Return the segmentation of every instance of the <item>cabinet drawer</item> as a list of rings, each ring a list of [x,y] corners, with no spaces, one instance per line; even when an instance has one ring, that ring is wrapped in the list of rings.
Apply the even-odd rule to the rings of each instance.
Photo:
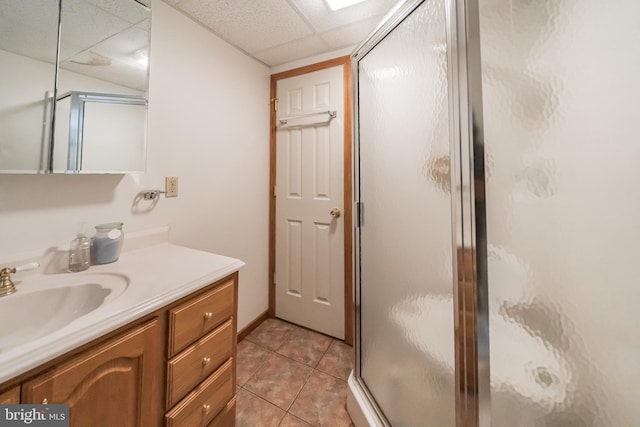
[[[20,387],[19,385],[0,393],[0,404],[20,404]]]
[[[166,423],[167,427],[198,427],[207,426],[214,418],[227,404],[234,394],[233,369],[233,359],[229,359],[227,362],[188,395],[166,415]]]
[[[182,352],[176,357],[168,362],[168,382],[167,393],[168,407],[171,407],[199,383],[213,372],[225,361],[232,356],[233,336],[233,325],[231,319],[226,322],[209,334]]]
[[[171,310],[169,314],[170,327],[169,348],[169,358],[187,346],[210,331],[233,315],[234,302],[234,281],[231,280]]]
[[[234,427],[236,419],[236,398],[234,397],[226,406],[216,417],[207,427]]]

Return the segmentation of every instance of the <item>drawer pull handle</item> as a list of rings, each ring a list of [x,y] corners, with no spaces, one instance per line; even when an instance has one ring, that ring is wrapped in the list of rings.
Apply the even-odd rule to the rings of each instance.
[[[49,399],[45,398],[42,400],[42,404],[46,404],[44,405],[48,404],[48,400]]]
[[[208,415],[211,409],[209,404],[204,404],[202,409],[203,415]]]
[[[211,362],[211,358],[209,357],[204,357],[202,363],[203,366],[208,366]]]
[[[213,316],[213,313],[211,312],[206,312],[204,315],[204,320],[207,321],[211,320]]]

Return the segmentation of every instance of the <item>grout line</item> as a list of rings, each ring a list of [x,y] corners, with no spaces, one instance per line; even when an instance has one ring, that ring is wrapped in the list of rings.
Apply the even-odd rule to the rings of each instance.
[[[325,333],[314,330],[305,326],[296,324],[279,318],[277,318],[277,320],[295,327],[301,329],[309,331],[329,338],[333,340],[336,340],[341,341],[334,337],[326,334]]]
[[[317,373],[327,375],[346,384],[345,380],[331,373],[318,368],[319,364],[333,346],[337,345],[342,341],[302,326],[278,319],[280,321],[293,327],[293,328],[284,334],[284,339],[275,350],[257,342],[253,341],[247,336],[245,339],[260,348],[270,353],[269,357],[259,365],[249,378],[243,385],[239,385],[240,389],[244,390],[254,396],[285,412],[284,415],[277,426],[281,426],[288,414],[308,424],[313,425],[306,420],[290,412],[291,409],[308,383],[311,377]],[[310,372],[303,384],[289,405],[285,409],[263,397],[254,393],[245,387],[253,378],[275,355],[282,357],[309,368]],[[312,366],[294,359],[278,352],[292,337],[296,330],[307,330],[320,335],[328,337],[332,340],[317,360]]]
[[[313,371],[315,371],[315,369],[312,369],[312,371],[307,378],[306,378],[304,383],[294,398],[291,403],[286,410],[288,413],[289,411],[296,401],[304,388],[307,384],[309,380],[313,374]]]
[[[249,377],[241,387],[245,388],[244,387],[260,370],[266,363],[270,361],[275,354],[274,352],[270,352],[273,353],[263,361],[255,370]]]
[[[313,374],[315,370],[314,368],[311,368],[311,371],[305,380],[302,386],[298,392],[295,396],[291,403],[286,410],[288,412],[294,404],[298,398],[304,388]],[[309,365],[304,365],[307,366]]]
[[[253,394],[257,396],[274,406],[288,413],[288,411],[291,407],[297,398],[315,369],[307,365],[290,358],[286,356],[276,352],[259,344],[255,343],[254,344],[262,348],[267,350],[272,353],[270,357],[262,363],[245,383],[248,384],[251,380],[265,364],[271,360],[274,356],[278,356],[286,358],[292,361],[300,364],[311,369],[312,372],[309,375],[305,380],[302,386],[291,402],[286,409],[281,407],[265,398],[259,396],[243,386],[240,387]]]
[[[337,376],[336,375],[329,372],[324,371],[320,369],[314,369],[316,370],[320,373],[325,374],[331,376],[331,377],[346,383],[348,381],[342,378]]]
[[[275,351],[276,352],[283,347],[285,343],[287,343],[290,338],[292,333],[293,333],[293,330],[292,330],[288,332],[287,332],[283,341],[282,342]]]
[[[243,389],[243,390],[257,398],[263,401],[276,408],[281,410],[285,413],[283,416],[283,417],[280,422],[282,422],[282,421],[288,412],[289,411],[284,410],[280,407],[272,402],[256,394],[250,390],[246,389]],[[280,424],[279,422],[278,426]]]
[[[302,418],[291,413],[292,412],[287,412],[283,418],[283,419],[280,424],[281,426],[284,421],[284,418],[286,418],[286,415],[290,415],[294,418],[305,423],[307,425],[314,426],[312,425],[314,424],[310,423]]]

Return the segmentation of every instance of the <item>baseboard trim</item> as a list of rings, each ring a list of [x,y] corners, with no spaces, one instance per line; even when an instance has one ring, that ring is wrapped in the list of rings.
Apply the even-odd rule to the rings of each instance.
[[[237,342],[241,342],[245,338],[264,321],[271,317],[268,310],[267,310],[261,314],[240,331],[238,333]]]

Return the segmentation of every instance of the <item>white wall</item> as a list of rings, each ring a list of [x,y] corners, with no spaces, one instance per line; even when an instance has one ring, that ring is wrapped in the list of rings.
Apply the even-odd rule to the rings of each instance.
[[[37,124],[45,122],[45,93],[50,92],[53,96],[55,68],[53,64],[35,60],[0,49],[0,63],[3,81],[0,88],[0,170],[18,170],[22,171],[37,170],[41,169],[41,158],[40,154],[43,150],[46,132]],[[26,134],[23,129],[28,128],[30,124],[34,124]]]
[[[232,47],[159,0],[153,0],[152,20],[148,161],[146,174],[73,176],[57,175],[0,175],[0,256],[58,245],[73,238],[80,220],[92,224],[120,220],[125,221],[125,231],[136,231],[166,224],[171,226],[170,240],[174,243],[243,259],[248,264],[240,273],[239,328],[243,327],[268,308],[268,215],[269,69]],[[134,205],[134,198],[141,189],[162,188],[165,176],[179,176],[179,198],[161,199],[154,209],[145,212],[146,205]],[[180,265],[158,265],[159,269],[179,269]]]

